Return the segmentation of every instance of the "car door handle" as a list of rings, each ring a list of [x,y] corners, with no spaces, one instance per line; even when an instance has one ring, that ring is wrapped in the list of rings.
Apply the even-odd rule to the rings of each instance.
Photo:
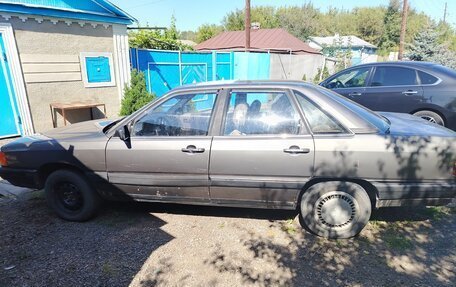
[[[413,95],[418,94],[418,91],[410,90],[406,90],[408,91],[403,91],[402,94],[407,95]]]
[[[192,145],[187,146],[186,148],[182,148],[181,151],[187,153],[202,153],[206,150],[203,148],[196,148],[196,146]]]
[[[363,94],[359,92],[353,92],[348,94],[349,97],[360,96]]]
[[[305,154],[310,152],[310,149],[308,148],[301,148],[298,146],[293,145],[288,148],[283,150],[283,152],[293,154]]]

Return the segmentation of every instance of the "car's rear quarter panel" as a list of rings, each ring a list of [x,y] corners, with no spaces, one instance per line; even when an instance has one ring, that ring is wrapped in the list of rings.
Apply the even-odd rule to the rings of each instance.
[[[386,135],[365,135],[359,134],[351,137],[328,138],[320,137],[315,137],[315,177],[359,179],[370,183],[377,188],[377,196],[382,199],[432,197],[449,197],[454,196],[455,190],[454,178],[452,174],[453,165],[455,161],[456,142],[453,137],[413,137]]]

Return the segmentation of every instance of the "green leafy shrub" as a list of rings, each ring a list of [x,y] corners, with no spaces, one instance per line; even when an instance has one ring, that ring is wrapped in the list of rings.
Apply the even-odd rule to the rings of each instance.
[[[328,68],[325,66],[323,70],[323,72],[321,68],[318,68],[318,70],[313,80],[314,83],[317,84],[321,82],[323,80],[330,76],[330,74]]]
[[[140,72],[136,70],[132,70],[131,75],[131,81],[130,86],[126,86],[124,92],[124,98],[122,99],[121,106],[120,115],[124,116],[129,115],[155,99],[155,95],[148,92],[146,87],[146,83],[144,73]]]

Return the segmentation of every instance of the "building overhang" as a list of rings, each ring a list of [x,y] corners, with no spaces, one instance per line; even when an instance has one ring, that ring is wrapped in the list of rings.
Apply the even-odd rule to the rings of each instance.
[[[79,21],[97,22],[101,23],[118,24],[129,25],[133,23],[135,19],[125,16],[103,14],[94,12],[67,9],[63,9],[48,7],[32,6],[28,5],[3,3],[0,2],[0,14],[18,14],[26,16],[38,16],[55,18],[64,19],[69,19]]]

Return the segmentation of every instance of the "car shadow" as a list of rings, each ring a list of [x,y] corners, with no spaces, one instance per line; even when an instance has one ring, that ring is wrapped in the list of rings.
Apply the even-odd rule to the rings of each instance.
[[[211,217],[249,218],[269,220],[284,220],[294,218],[297,214],[297,210],[283,210],[267,209],[245,208],[241,208],[217,206],[186,205],[182,204],[162,203],[136,202],[121,202],[109,201],[104,204],[104,212],[107,213],[114,211],[134,214],[135,213],[163,213]]]

